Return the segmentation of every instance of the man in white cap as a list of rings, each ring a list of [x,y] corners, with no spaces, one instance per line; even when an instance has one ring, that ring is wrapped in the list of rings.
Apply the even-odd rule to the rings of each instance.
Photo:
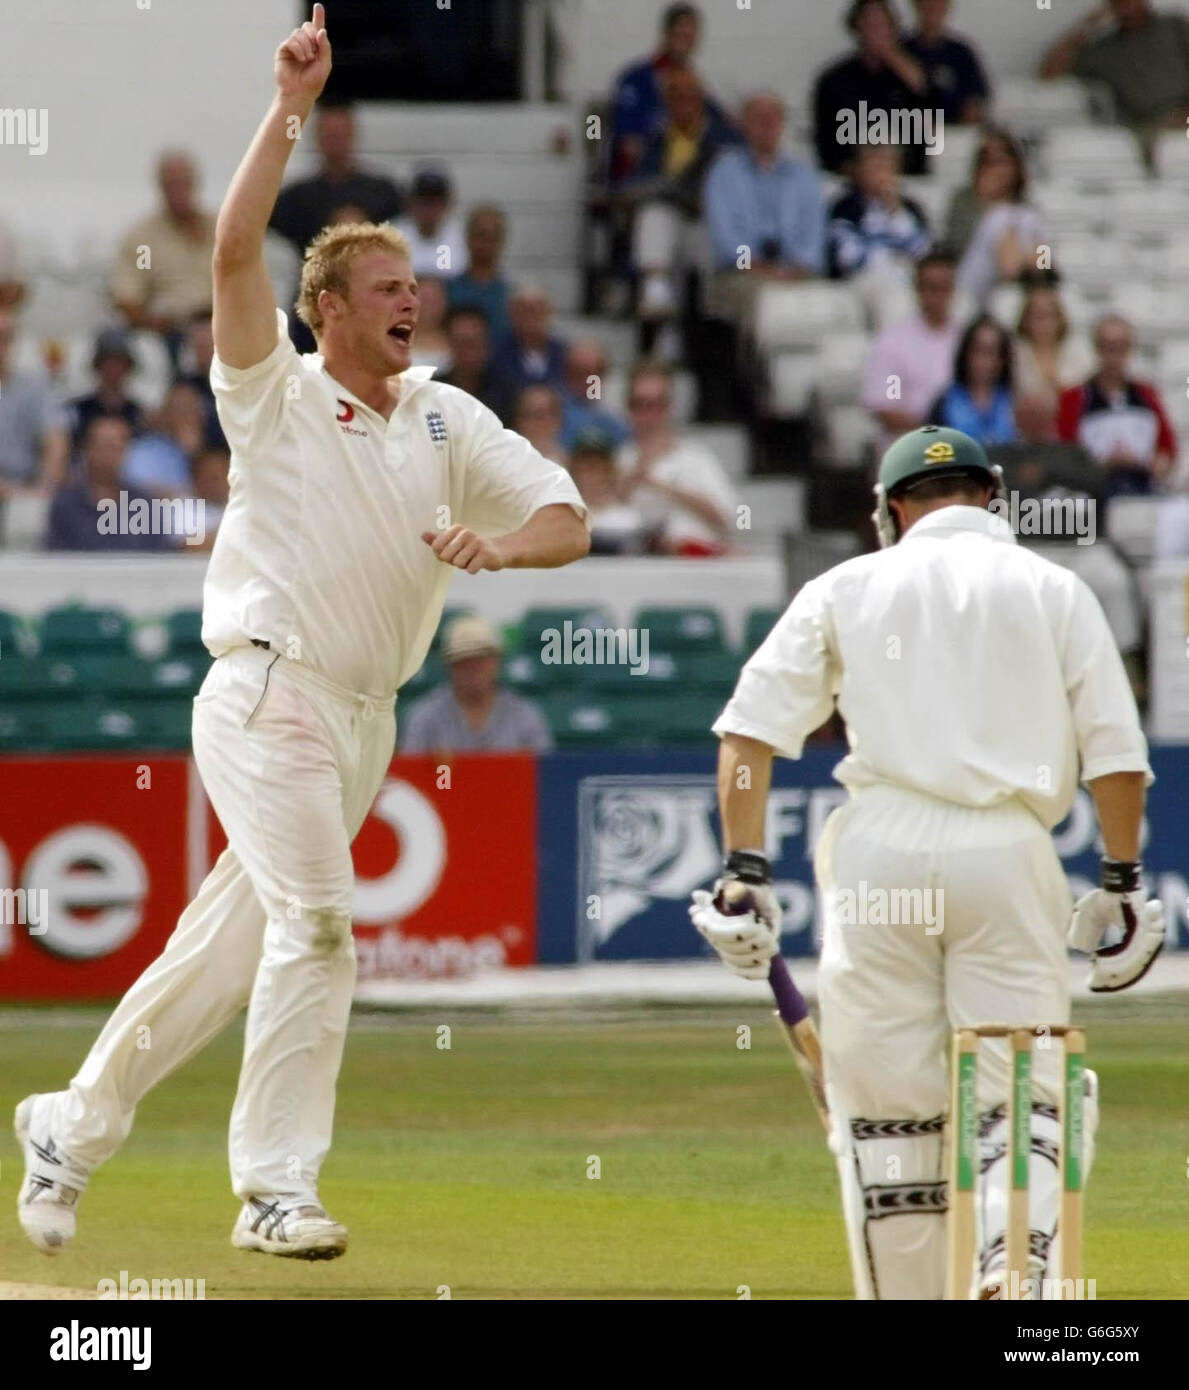
[[[406,719],[400,747],[406,754],[439,751],[550,751],[553,741],[545,716],[535,703],[500,687],[502,644],[495,630],[480,616],[458,616],[447,628],[441,652],[448,667],[449,684],[443,685],[415,705]]]

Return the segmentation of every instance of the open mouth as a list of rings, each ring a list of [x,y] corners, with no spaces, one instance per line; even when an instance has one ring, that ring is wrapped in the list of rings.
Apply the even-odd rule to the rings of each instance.
[[[398,324],[389,330],[389,336],[406,345],[410,343],[413,335],[413,326],[410,324]]]

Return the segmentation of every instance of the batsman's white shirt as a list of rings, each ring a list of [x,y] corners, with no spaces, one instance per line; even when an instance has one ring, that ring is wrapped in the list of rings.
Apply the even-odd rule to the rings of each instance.
[[[713,731],[754,737],[790,757],[799,757],[805,738],[838,708],[846,721],[850,750],[834,774],[850,790],[882,784],[907,788],[967,807],[991,807],[1015,796],[1050,829],[1069,813],[1079,775],[1084,782],[1115,771],[1144,771],[1151,780],[1145,741],[1123,665],[1101,607],[1080,577],[1018,546],[1008,524],[981,508],[952,505],[926,515],[893,547],[845,562],[805,585],[746,666]]]
[[[1030,1026],[1067,1023],[1069,887],[1049,831],[1069,811],[1077,782],[1117,771],[1150,771],[1135,706],[1113,638],[1099,604],[1081,578],[1019,547],[1006,523],[979,508],[954,506],[927,514],[892,548],[843,563],[805,586],[748,664],[715,730],[753,737],[794,758],[836,702],[847,723],[851,751],[835,771],[852,796],[828,818],[814,853],[823,922],[818,984],[824,1058],[856,1293],[860,1297],[939,1299],[945,1282],[943,1134],[949,1030],[991,1020]],[[991,1251],[1005,1229],[1003,1118],[985,1132],[980,1241]],[[1057,1169],[1033,1151],[1033,1227],[1056,1258]],[[1008,1093],[1007,1043],[995,1039],[982,1048],[978,1078],[979,1108],[989,1113]],[[1036,1098],[1053,1106],[1059,1097],[1058,1049],[1035,1054]],[[1035,1143],[1052,1143],[1054,1120],[1033,1116]]]
[[[320,354],[299,355],[288,337],[286,316],[278,310],[278,342],[270,356],[248,369],[235,369],[216,359],[210,372],[220,420],[231,447],[230,498],[216,537],[205,583],[203,641],[214,656],[259,639],[349,690],[388,697],[421,666],[437,626],[453,571],[435,557],[420,535],[460,523],[487,537],[514,531],[542,506],[561,502],[586,515],[580,495],[565,470],[547,461],[476,399],[432,378],[432,367],[410,367],[401,376],[400,402],[387,421],[328,375]]]

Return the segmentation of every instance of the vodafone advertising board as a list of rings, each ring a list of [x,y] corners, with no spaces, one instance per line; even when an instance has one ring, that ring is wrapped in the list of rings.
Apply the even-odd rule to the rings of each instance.
[[[98,999],[120,994],[159,952],[184,906],[226,842],[191,762],[183,756],[5,759],[1,764],[5,793],[0,810],[0,1000]],[[355,935],[360,979],[451,975],[536,959],[536,770],[532,756],[512,754],[458,758],[446,769],[430,758],[396,758],[355,843]]]

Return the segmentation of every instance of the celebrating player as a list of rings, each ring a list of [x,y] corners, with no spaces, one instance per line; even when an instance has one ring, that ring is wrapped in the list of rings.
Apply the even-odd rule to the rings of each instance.
[[[982,1023],[1064,1024],[1069,1018],[1066,942],[1095,955],[1091,988],[1120,989],[1140,978],[1164,942],[1163,909],[1143,892],[1139,855],[1145,788],[1152,779],[1137,712],[1115,644],[1097,601],[1080,578],[1020,547],[991,502],[1002,486],[980,445],[958,431],[928,426],[903,436],[885,454],[878,474],[876,523],[883,551],[845,562],[804,586],[747,666],[714,730],[720,735],[719,788],[727,861],[714,898],[698,893],[690,915],[732,970],[761,979],[779,948],[779,913],[765,855],[765,812],[774,753],[798,758],[805,738],[837,707],[846,720],[850,751],[835,773],[851,795],[824,826],[814,858],[825,922],[818,979],[825,1077],[856,1295],[865,1298],[941,1298],[945,1285],[943,1134],[950,1029]],[[1001,1040],[985,1047],[978,1095],[984,1188],[978,1293],[991,1298],[1002,1290],[1005,1262],[1007,1045]],[[1060,1048],[1036,1048],[1036,1101],[1031,1112],[1033,1213],[1030,1278],[1059,1267],[1058,1174],[1055,1161]],[[1079,774],[1095,801],[1105,850],[1101,887],[1071,908],[1069,890],[1050,832],[1071,810]],[[742,917],[725,914],[724,881],[749,883],[753,911]],[[1088,1072],[1087,1169],[1097,1117],[1095,1078]],[[1122,933],[1117,946],[1103,948],[1110,927]],[[907,922],[888,906],[913,904]]]
[[[128,1135],[139,1099],[248,1007],[244,1059],[230,1126],[231,1185],[242,1206],[231,1237],[237,1247],[306,1258],[334,1258],[346,1248],[347,1231],[322,1209],[317,1178],[331,1141],[334,1097],[355,978],[351,917],[354,882],[350,846],[385,776],[393,751],[395,690],[421,666],[441,614],[451,571],[563,566],[588,552],[585,511],[573,483],[476,400],[409,363],[419,306],[407,245],[393,229],[370,224],[337,226],[321,232],[305,254],[298,311],[315,336],[320,355],[297,355],[273,298],[262,255],[266,227],[293,144],[331,72],[331,52],[320,4],[282,45],[275,58],[276,95],[232,181],[218,220],[214,261],[216,359],[211,372],[221,424],[232,446],[231,493],[204,585],[203,640],[216,659],[194,705],[193,742],[197,765],[229,842],[160,955],[121,1001],[67,1090],[22,1100],[15,1122],[27,1163],[18,1216],[36,1246],[53,1254],[72,1239],[78,1199],[92,1173]]]

